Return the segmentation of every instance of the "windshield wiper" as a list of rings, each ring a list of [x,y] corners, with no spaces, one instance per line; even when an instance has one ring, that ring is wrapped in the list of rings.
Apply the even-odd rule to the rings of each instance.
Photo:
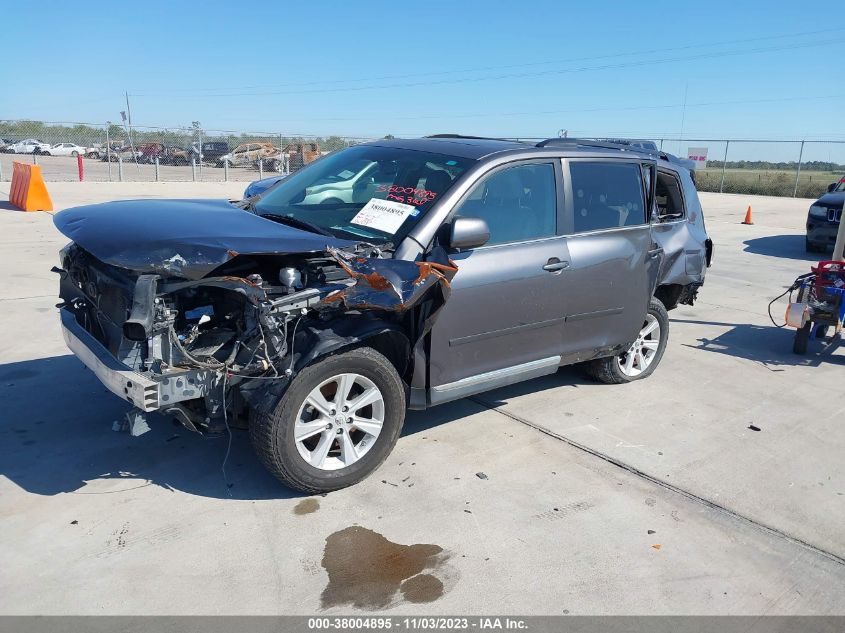
[[[263,217],[271,218],[274,221],[297,228],[303,229],[311,232],[330,237],[335,237],[332,233],[323,228],[309,222],[287,215],[282,214],[266,213],[267,212],[259,214]]]

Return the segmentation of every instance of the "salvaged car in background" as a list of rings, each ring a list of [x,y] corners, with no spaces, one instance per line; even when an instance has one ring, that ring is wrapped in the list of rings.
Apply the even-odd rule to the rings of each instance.
[[[265,167],[270,171],[281,171],[283,166],[290,172],[297,170],[321,157],[322,153],[319,144],[315,142],[298,142],[288,144],[279,152],[273,155],[261,157]]]
[[[228,143],[224,141],[210,141],[202,143],[201,150],[202,160],[207,163],[214,165],[221,165],[221,158],[230,152],[230,149]]]
[[[49,151],[50,147],[50,143],[45,143],[37,139],[26,139],[7,145],[4,150],[6,153],[25,154],[38,154],[45,150]]]
[[[838,229],[843,216],[843,207],[845,207],[845,176],[837,182],[830,184],[827,189],[827,193],[814,202],[809,208],[806,223],[806,239],[805,243],[807,252],[824,252],[835,245]]]
[[[220,433],[234,426],[248,428],[259,459],[282,483],[310,493],[335,490],[361,481],[384,461],[397,441],[408,409],[421,409],[557,371],[560,366],[579,363],[600,382],[625,383],[651,375],[666,349],[669,321],[664,304],[693,303],[712,251],[704,229],[702,211],[688,173],[656,154],[617,145],[554,138],[537,144],[446,136],[366,143],[331,154],[282,180],[264,194],[236,204],[220,200],[134,200],[71,208],[56,214],[54,224],[72,241],[60,254],[61,323],[66,344],[108,389],[132,405],[127,424],[134,435],[147,430],[147,412],[162,412],[196,432]]]
[[[133,162],[141,158],[141,153],[138,149],[131,146],[124,146],[120,147],[112,147],[109,152],[102,154],[100,160],[104,161],[117,162],[121,161],[126,162]]]
[[[47,156],[72,156],[74,157],[86,154],[86,148],[73,143],[56,143],[46,149],[41,149],[40,154]]]
[[[156,158],[158,158],[160,162],[165,155],[167,147],[164,144],[155,142],[151,142],[147,143],[142,143],[137,146],[138,154],[139,152],[138,161],[141,163],[150,164],[154,163]]]
[[[271,143],[267,141],[258,142],[244,143],[238,146],[229,153],[220,157],[221,166],[226,163],[230,166],[245,166],[250,165],[260,159],[269,159],[279,154],[279,150]]]

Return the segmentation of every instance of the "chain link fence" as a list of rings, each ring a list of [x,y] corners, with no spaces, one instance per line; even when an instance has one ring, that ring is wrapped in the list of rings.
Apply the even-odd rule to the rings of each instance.
[[[302,135],[279,132],[252,132],[206,129],[197,121],[190,127],[129,126],[112,123],[47,122],[20,120],[0,120],[0,180],[10,180],[12,160],[38,161],[46,181],[69,181],[79,179],[77,155],[83,157],[83,179],[90,181],[250,181],[276,174],[290,173],[326,153],[372,139],[363,137]],[[829,185],[845,174],[845,140],[781,140],[664,138],[654,140],[662,150],[683,157],[700,156],[695,180],[700,191],[815,198],[824,193]]]
[[[696,184],[700,191],[809,198],[816,198],[826,192],[828,185],[840,179],[845,173],[845,140],[769,140],[739,139],[658,139],[658,145],[665,151],[684,157],[706,155],[706,165],[696,170]]]
[[[81,159],[83,179],[87,181],[251,181],[276,174],[288,174],[329,152],[372,139],[368,138],[331,136],[324,137],[273,132],[252,132],[206,129],[198,124],[188,127],[127,126],[108,123],[45,122],[18,120],[0,120],[0,180],[10,180],[13,160],[39,163],[46,181],[73,181],[79,179],[79,163]]]

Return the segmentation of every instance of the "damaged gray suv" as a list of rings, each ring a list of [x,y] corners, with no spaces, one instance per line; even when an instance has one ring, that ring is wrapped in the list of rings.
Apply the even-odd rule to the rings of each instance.
[[[712,253],[696,191],[687,170],[659,154],[601,142],[553,139],[536,144],[448,135],[414,140],[386,140],[355,146],[319,159],[256,197],[238,203],[208,200],[134,200],[72,208],[55,215],[56,227],[73,241],[61,252],[61,320],[66,344],[108,389],[132,405],[126,421],[133,435],[146,431],[149,411],[172,416],[193,432],[216,433],[247,427],[260,461],[285,484],[310,493],[331,491],[359,482],[384,462],[400,435],[407,409],[424,408],[557,371],[560,366],[579,363],[600,382],[625,383],[653,373],[666,348],[669,324],[666,310],[694,300]]]

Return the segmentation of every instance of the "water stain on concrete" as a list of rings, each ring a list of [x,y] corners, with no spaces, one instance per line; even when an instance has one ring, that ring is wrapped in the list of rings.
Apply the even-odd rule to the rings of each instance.
[[[432,602],[442,596],[444,592],[444,586],[441,580],[434,576],[429,574],[419,574],[404,581],[400,586],[400,591],[405,599],[409,602],[414,603],[423,603]]]
[[[359,526],[352,526],[334,533],[327,538],[322,563],[330,579],[321,596],[322,608],[346,605],[351,605],[357,608],[371,610],[382,609],[402,601],[417,603],[433,602],[444,594],[444,583],[432,574],[422,574],[424,570],[437,571],[449,557],[440,546],[432,544],[401,545],[390,541],[380,534]]]
[[[294,507],[293,512],[296,515],[304,515],[316,512],[321,507],[318,499],[303,499]]]

